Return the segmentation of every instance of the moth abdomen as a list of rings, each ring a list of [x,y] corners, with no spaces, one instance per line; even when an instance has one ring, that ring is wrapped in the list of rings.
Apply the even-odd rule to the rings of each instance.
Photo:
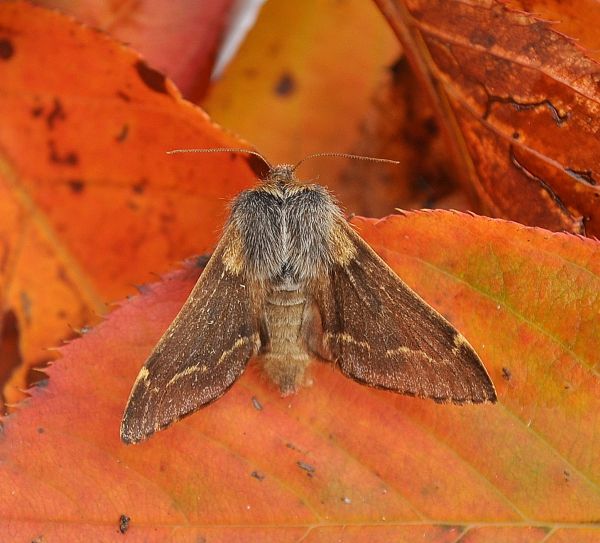
[[[265,319],[269,334],[269,347],[261,353],[264,371],[279,387],[281,392],[285,394],[296,391],[303,383],[306,368],[310,362],[310,358],[302,332],[307,301],[305,289],[301,287],[294,290],[276,287],[271,289],[265,300]]]

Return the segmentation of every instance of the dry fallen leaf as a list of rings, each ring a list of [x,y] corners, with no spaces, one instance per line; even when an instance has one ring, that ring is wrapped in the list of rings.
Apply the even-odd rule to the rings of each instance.
[[[457,163],[457,171],[470,180],[484,209],[493,215],[554,230],[563,230],[595,236],[600,232],[600,140],[597,135],[600,128],[600,64],[571,38],[559,32],[549,23],[526,13],[512,10],[496,0],[455,1],[425,0],[376,0],[398,36],[417,76],[432,99]]]

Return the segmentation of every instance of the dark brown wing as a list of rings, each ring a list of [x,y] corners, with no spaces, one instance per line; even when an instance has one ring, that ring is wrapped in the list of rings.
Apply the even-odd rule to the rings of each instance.
[[[330,285],[323,284],[317,289],[316,300],[321,315],[323,331],[323,346],[321,354],[337,362],[344,374],[362,383],[414,396],[431,398],[436,401],[461,403],[495,401],[496,395],[494,387],[479,357],[461,334],[405,284],[352,229],[347,223],[339,221],[336,237],[340,257],[330,274]]]
[[[220,397],[242,373],[250,357],[257,353],[260,345],[258,306],[251,303],[250,287],[242,280],[238,237],[233,227],[229,227],[208,264],[181,310],[158,343],[141,370],[133,387],[121,424],[121,439],[128,443],[135,443]]]

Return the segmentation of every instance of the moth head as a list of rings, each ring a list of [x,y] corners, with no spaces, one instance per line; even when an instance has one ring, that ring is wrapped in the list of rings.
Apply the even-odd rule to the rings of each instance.
[[[283,164],[270,167],[269,172],[263,182],[269,183],[286,184],[297,180],[294,173],[295,169],[295,165]]]

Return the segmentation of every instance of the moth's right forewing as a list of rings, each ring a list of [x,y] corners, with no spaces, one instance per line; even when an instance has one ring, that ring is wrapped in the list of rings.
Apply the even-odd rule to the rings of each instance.
[[[143,439],[220,397],[242,373],[249,358],[257,353],[260,346],[260,305],[257,301],[261,293],[245,282],[242,274],[243,258],[238,232],[230,225],[188,299],[153,351],[140,372],[132,390],[121,424],[121,439],[130,444]]]
[[[316,352],[322,356],[336,361],[345,374],[362,383],[414,396],[431,398],[439,402],[474,403],[496,400],[495,389],[479,357],[463,336],[454,327],[410,289],[358,235],[346,222],[337,221],[335,243],[338,256],[327,281],[321,282],[317,290],[316,301],[322,322],[322,346]]]

